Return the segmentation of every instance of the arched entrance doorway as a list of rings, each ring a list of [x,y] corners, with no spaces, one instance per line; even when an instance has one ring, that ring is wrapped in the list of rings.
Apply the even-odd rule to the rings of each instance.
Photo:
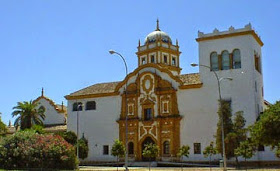
[[[151,137],[147,137],[142,143],[141,145],[142,147],[141,153],[142,159],[142,161],[149,161],[149,158],[145,158],[143,155],[143,151],[145,147],[145,144],[149,144],[150,143],[155,144],[155,143]],[[156,158],[151,158],[151,161],[154,161],[155,159]]]

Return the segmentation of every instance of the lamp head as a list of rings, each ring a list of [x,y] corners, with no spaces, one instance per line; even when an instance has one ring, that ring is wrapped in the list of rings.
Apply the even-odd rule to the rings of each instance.
[[[109,53],[112,54],[117,53],[113,50],[109,50]]]
[[[189,64],[193,67],[195,67],[199,65],[195,63],[194,63]]]
[[[234,79],[231,77],[229,77],[225,78],[231,81]]]

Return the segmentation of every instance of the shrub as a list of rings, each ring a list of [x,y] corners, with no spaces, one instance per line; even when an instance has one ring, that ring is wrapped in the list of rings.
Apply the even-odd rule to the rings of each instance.
[[[77,141],[77,136],[74,132],[70,131],[66,131],[68,132],[59,132],[55,134],[62,136],[60,137],[62,137],[69,143],[73,145],[75,145]]]
[[[89,149],[88,147],[88,143],[87,138],[86,140],[83,136],[82,138],[78,140],[79,150],[79,158],[84,159],[88,157],[88,153]]]
[[[30,128],[33,130],[37,133],[39,134],[43,134],[46,132],[43,130],[43,126],[41,125],[34,125]]]
[[[77,160],[75,154],[75,150],[73,146],[67,142],[61,137],[57,135],[47,134],[38,134],[33,130],[29,130],[25,131],[20,131],[11,136],[4,138],[3,142],[0,145],[0,166],[10,169],[13,168],[38,168],[61,169],[72,169],[76,168],[77,164]]]

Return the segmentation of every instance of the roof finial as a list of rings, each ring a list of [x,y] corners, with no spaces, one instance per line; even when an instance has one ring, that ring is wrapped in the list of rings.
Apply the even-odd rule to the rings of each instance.
[[[141,43],[139,38],[138,45],[139,46],[141,46]]]
[[[156,31],[160,31],[159,26],[159,20],[157,18],[157,26]]]
[[[178,39],[176,39],[176,46],[178,46]]]
[[[44,88],[42,86],[41,95],[42,96],[44,96]]]
[[[64,111],[64,107],[63,109],[64,105],[63,101],[62,100],[62,105],[61,110]]]
[[[12,126],[11,121],[10,119],[9,121],[9,125],[7,126],[11,127]]]

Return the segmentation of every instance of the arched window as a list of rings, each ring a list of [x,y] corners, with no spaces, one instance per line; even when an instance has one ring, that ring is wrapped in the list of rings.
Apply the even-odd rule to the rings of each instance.
[[[38,110],[41,112],[45,112],[46,110],[44,106],[40,106]]]
[[[86,104],[86,110],[96,110],[96,102],[94,101],[88,101]]]
[[[239,49],[235,49],[233,52],[233,69],[236,69],[241,68],[241,57],[240,50]]]
[[[155,56],[153,55],[151,55],[151,63],[155,63]]]
[[[134,146],[133,142],[129,142],[128,145],[128,154],[130,155],[134,154]]]
[[[79,111],[77,110],[82,111],[83,110],[83,106],[81,102],[76,102],[73,104],[73,108],[72,111]]]
[[[170,154],[170,145],[169,141],[165,141],[163,144],[163,153],[166,154]]]
[[[222,54],[222,70],[226,70],[230,69],[230,60],[228,51],[223,51]]]
[[[211,68],[212,71],[216,71],[220,68],[218,67],[219,65],[218,60],[218,56],[216,52],[212,52],[210,56]]]

